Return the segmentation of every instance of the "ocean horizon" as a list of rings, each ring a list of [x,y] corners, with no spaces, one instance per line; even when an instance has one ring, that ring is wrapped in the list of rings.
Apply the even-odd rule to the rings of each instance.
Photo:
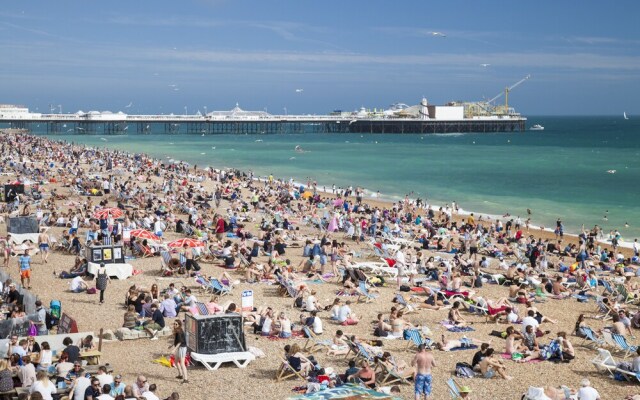
[[[49,135],[50,138],[137,153],[142,152],[164,160],[181,160],[200,167],[232,167],[254,172],[257,177],[271,175],[304,183],[311,180],[330,191],[334,183],[337,187],[356,186],[364,187],[369,195],[392,201],[399,200],[406,196],[425,199],[430,204],[443,205],[454,201],[464,210],[501,217],[506,214],[526,220],[529,208],[533,225],[553,228],[558,217],[562,220],[567,231],[577,233],[583,223],[588,230],[598,223],[606,232],[618,229],[626,242],[640,236],[640,206],[637,202],[637,183],[640,177],[640,123],[629,114],[629,121],[620,116],[528,116],[527,127],[540,123],[546,130],[508,133],[396,134],[239,134],[234,135],[160,134],[153,129],[150,135],[131,133],[124,135]],[[35,134],[45,134],[32,126]],[[299,145],[305,152],[294,151]]]

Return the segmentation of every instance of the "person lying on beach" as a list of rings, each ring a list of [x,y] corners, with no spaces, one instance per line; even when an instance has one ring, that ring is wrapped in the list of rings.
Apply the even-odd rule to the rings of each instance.
[[[433,345],[439,350],[444,351],[449,351],[454,348],[464,348],[469,347],[473,345],[480,346],[484,343],[491,344],[491,341],[483,341],[478,339],[472,338],[468,338],[464,337],[460,339],[446,339],[444,335],[441,335],[441,342],[437,342]]]

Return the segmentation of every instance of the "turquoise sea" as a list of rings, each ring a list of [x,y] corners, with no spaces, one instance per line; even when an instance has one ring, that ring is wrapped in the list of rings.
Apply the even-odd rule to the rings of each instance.
[[[228,166],[253,171],[258,176],[273,175],[306,183],[308,177],[329,188],[334,184],[338,186],[360,186],[387,199],[401,199],[406,194],[427,199],[431,204],[444,204],[455,200],[463,209],[494,215],[512,214],[526,219],[526,209],[531,208],[533,224],[552,227],[559,216],[569,232],[578,232],[583,222],[588,229],[597,223],[607,231],[618,228],[627,242],[640,235],[640,118],[604,117],[530,117],[527,125],[542,124],[546,130],[517,133],[426,135],[414,134],[393,135],[327,134],[269,135],[172,135],[164,134],[111,136],[101,135],[54,135],[59,139],[136,152],[144,152],[163,159],[172,158],[203,166]],[[306,152],[294,152],[295,145],[301,146]]]

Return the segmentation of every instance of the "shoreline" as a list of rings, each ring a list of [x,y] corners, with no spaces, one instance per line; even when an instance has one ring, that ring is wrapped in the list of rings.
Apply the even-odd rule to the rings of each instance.
[[[386,194],[380,192],[380,196],[372,196],[375,192],[366,188],[362,188],[364,194],[363,200],[384,207],[390,207],[395,203],[401,202],[404,197],[400,195]],[[457,212],[452,214],[452,219],[459,222],[472,214],[476,217],[482,217],[483,221],[492,222],[502,218],[503,222],[514,216],[508,214],[500,215],[469,210],[458,207]],[[186,164],[190,166],[196,165],[195,161],[186,159],[178,160],[167,154],[164,159],[159,156],[154,156],[148,153],[137,153],[126,150],[120,150],[130,155],[141,154],[162,164],[172,159],[174,164]],[[545,227],[532,221],[526,234],[533,234],[538,232],[537,236],[547,239],[556,239],[553,229]],[[578,245],[579,237],[579,232],[565,229],[563,239]],[[632,254],[633,241],[621,240],[618,247],[625,250],[624,255]],[[229,166],[222,166],[211,163],[206,168],[218,169],[237,169],[243,172],[253,171],[253,168],[249,169]],[[89,145],[84,143],[72,142],[76,145],[97,149],[105,149],[111,151],[118,150],[108,145]],[[330,189],[321,189],[331,187],[317,182],[317,191],[324,193],[331,198],[335,198]],[[32,133],[26,134],[38,137],[45,137],[51,140],[60,141],[70,145],[69,140],[59,139],[51,135],[36,135]],[[606,239],[599,239],[595,242],[606,248],[612,244]],[[446,205],[427,203],[432,209],[437,210],[451,205]],[[295,177],[291,177],[296,188],[302,186],[306,187],[305,183],[298,181]],[[263,182],[268,179],[268,176],[257,176],[253,178]],[[206,172],[203,167],[198,166],[197,171]],[[417,199],[409,197],[410,201],[414,203]],[[281,177],[274,177],[274,179],[286,180]],[[350,200],[355,200],[355,196],[350,196]],[[354,188],[359,186],[351,184]]]

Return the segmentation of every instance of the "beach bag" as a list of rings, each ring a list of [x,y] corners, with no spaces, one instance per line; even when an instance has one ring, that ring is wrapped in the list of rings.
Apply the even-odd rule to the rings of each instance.
[[[95,287],[93,288],[88,288],[86,291],[87,294],[95,294],[97,293],[97,289]]]
[[[28,335],[31,336],[36,336],[38,335],[38,331],[36,325],[32,323],[31,323],[28,330]]]
[[[474,372],[472,366],[465,362],[457,362],[455,368],[455,373],[457,377],[464,378],[472,378],[476,376],[476,373]]]

